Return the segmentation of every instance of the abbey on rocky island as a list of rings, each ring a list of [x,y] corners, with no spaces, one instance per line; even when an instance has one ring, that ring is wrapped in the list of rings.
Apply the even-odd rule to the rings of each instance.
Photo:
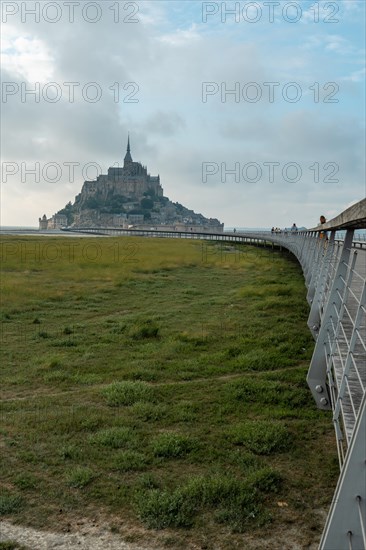
[[[127,150],[124,161],[123,167],[115,166],[109,168],[106,175],[102,174],[94,181],[85,181],[80,194],[76,195],[74,204],[69,203],[49,220],[45,215],[39,219],[39,226],[40,230],[51,229],[60,229],[67,226],[78,228],[97,227],[112,228],[132,228],[201,231],[223,231],[223,225],[216,219],[208,219],[178,203],[174,203],[164,196],[159,176],[151,176],[148,172],[146,167],[139,162],[134,162],[131,155],[130,140],[128,136]]]
[[[98,195],[98,199],[105,200],[111,195],[119,195],[128,198],[143,198],[145,194],[159,197],[163,196],[163,189],[160,184],[160,176],[151,176],[147,172],[147,168],[138,162],[134,162],[131,155],[130,146],[130,140],[128,137],[127,151],[124,159],[124,163],[123,167],[109,167],[107,175],[99,175],[96,181],[85,181],[80,195],[75,198],[81,207],[86,202],[89,197]]]

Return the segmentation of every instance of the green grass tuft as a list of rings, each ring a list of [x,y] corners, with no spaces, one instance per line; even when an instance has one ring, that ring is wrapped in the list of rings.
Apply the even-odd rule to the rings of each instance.
[[[186,528],[192,525],[195,512],[189,501],[187,501],[182,493],[178,491],[171,493],[156,489],[147,492],[138,492],[136,498],[136,508],[139,516],[142,521],[148,528],[155,529],[164,529],[169,527],[174,528]]]
[[[93,472],[90,468],[86,467],[79,466],[70,470],[67,475],[66,480],[69,487],[76,488],[83,488],[88,485],[92,482],[95,476]]]
[[[290,440],[288,431],[280,422],[260,421],[248,421],[236,425],[229,430],[229,438],[235,445],[242,445],[250,451],[260,455],[267,455],[277,452],[281,452],[289,448]]]
[[[283,477],[279,472],[275,471],[269,467],[265,467],[253,472],[249,477],[250,482],[254,488],[264,493],[278,493],[282,487]]]
[[[3,515],[14,514],[12,513],[18,512],[22,504],[22,498],[18,495],[13,495],[7,492],[2,491],[0,495],[0,516]]]
[[[123,382],[117,382],[110,385],[103,390],[102,393],[106,400],[108,405],[115,407],[132,405],[137,402],[150,402],[153,398],[153,389],[146,383],[139,381],[125,381]]]
[[[25,546],[20,544],[15,541],[11,540],[6,541],[0,542],[0,550],[29,550],[29,547],[25,547]]]
[[[132,339],[136,340],[153,338],[157,338],[159,334],[159,327],[153,319],[144,319],[137,322],[131,327],[129,331],[129,335]]]
[[[81,454],[80,448],[77,445],[73,444],[65,444],[60,450],[60,456],[62,460],[75,460],[79,458]]]
[[[145,422],[156,422],[161,420],[166,416],[168,411],[165,405],[139,401],[131,406],[131,412],[134,417],[141,420]]]
[[[102,430],[95,433],[90,436],[90,442],[97,445],[117,449],[124,447],[134,441],[136,436],[131,429],[124,427],[114,427]]]
[[[114,467],[118,470],[123,472],[134,471],[140,471],[145,469],[148,463],[148,459],[146,457],[143,453],[131,450],[127,450],[125,451],[121,451],[116,457],[114,463]]]
[[[264,496],[277,491],[280,481],[280,475],[269,468],[261,470],[244,481],[231,476],[225,475],[207,477],[201,476],[190,479],[185,485],[181,486],[170,492],[156,488],[144,490],[142,488],[137,491],[135,503],[138,514],[147,527],[157,529],[164,529],[170,527],[188,527],[194,524],[197,517],[205,508],[215,511],[214,516],[218,523],[227,524],[233,532],[243,532],[250,528],[262,526],[270,521],[270,517],[263,507]]]
[[[25,473],[19,475],[15,478],[14,483],[18,488],[22,490],[33,489],[37,486],[37,478],[33,475],[29,473],[25,472]]]
[[[189,437],[174,433],[164,433],[157,436],[152,442],[152,447],[154,455],[161,458],[180,458],[185,456],[195,449],[198,443]]]

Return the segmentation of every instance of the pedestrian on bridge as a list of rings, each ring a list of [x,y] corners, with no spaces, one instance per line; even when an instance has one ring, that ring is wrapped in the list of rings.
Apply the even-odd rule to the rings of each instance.
[[[325,231],[320,231],[319,236],[319,238],[327,240],[327,232]],[[326,219],[324,215],[321,215],[320,218],[320,225],[322,225],[326,223]]]

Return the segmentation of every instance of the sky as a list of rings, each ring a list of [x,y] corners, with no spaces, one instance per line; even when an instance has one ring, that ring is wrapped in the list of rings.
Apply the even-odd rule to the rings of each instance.
[[[228,227],[287,227],[291,225],[314,227],[322,213],[328,220],[365,196],[365,0],[309,1],[280,1],[202,2],[195,0],[81,1],[1,2],[2,52],[1,149],[1,226],[36,226],[43,213],[50,217],[79,193],[85,180],[92,180],[112,166],[122,165],[129,132],[133,160],[142,162],[153,176],[159,173],[165,196],[209,217],[217,218]]]

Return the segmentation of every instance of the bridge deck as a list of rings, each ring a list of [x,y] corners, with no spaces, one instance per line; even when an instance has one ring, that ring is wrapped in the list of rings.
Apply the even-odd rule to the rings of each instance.
[[[338,334],[331,333],[334,339],[332,343],[333,351],[332,358],[334,373],[334,378],[337,388],[337,393],[341,400],[343,422],[348,445],[351,439],[356,419],[366,387],[366,363],[365,359],[366,325],[366,316],[364,306],[360,305],[362,294],[364,288],[366,275],[366,251],[360,250],[357,254],[353,275],[344,305],[343,315],[339,325]],[[357,320],[359,326],[354,326]]]

